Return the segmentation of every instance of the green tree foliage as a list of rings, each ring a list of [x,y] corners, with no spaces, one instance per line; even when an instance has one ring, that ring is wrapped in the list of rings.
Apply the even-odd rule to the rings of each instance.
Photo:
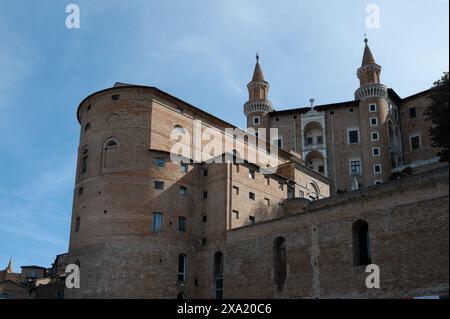
[[[432,126],[429,130],[432,142],[432,146],[440,149],[437,155],[440,156],[440,160],[448,162],[449,160],[449,73],[445,72],[441,79],[435,82],[432,88],[430,97],[431,103],[425,112],[426,118],[432,122]]]

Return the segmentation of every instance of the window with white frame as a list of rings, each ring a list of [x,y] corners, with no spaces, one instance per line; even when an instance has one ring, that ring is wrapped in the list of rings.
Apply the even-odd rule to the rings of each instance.
[[[375,174],[379,174],[382,173],[382,168],[381,164],[377,164],[373,165],[373,170]]]
[[[369,111],[373,113],[373,112],[377,112],[377,105],[375,104],[370,104],[369,107]]]
[[[379,133],[377,132],[372,132],[371,135],[371,141],[378,141],[379,139]]]
[[[348,140],[348,144],[359,144],[359,129],[353,128],[347,130],[348,134],[347,133]]]
[[[419,134],[415,134],[410,136],[410,144],[411,150],[421,149],[421,139]]]
[[[361,160],[359,159],[352,159],[349,161],[350,171],[350,175],[361,175],[362,170],[361,167]]]
[[[378,118],[376,117],[371,117],[370,120],[370,126],[374,127],[377,126],[378,126]]]
[[[380,149],[379,147],[376,147],[372,148],[372,156],[375,157],[379,157],[381,153]]]
[[[254,116],[253,119],[253,124],[255,125],[259,125],[260,123],[260,117],[258,116]]]

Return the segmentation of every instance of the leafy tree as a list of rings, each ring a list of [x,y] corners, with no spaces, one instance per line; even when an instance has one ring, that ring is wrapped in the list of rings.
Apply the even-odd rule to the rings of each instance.
[[[432,142],[432,146],[440,149],[437,155],[440,156],[440,162],[449,162],[449,73],[445,72],[441,79],[435,82],[431,90],[430,99],[431,103],[425,112],[427,119],[431,121],[433,125],[429,130]]]

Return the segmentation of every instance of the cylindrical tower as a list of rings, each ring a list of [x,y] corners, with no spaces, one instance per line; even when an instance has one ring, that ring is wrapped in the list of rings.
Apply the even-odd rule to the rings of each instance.
[[[66,289],[66,298],[175,298],[181,294],[192,297],[195,291],[193,280],[185,281],[180,276],[181,258],[194,259],[194,249],[188,237],[190,226],[188,222],[184,231],[180,231],[182,216],[188,217],[193,206],[188,197],[175,200],[174,196],[180,195],[179,181],[184,178],[183,185],[191,190],[196,187],[185,176],[190,167],[180,169],[180,165],[171,162],[167,153],[151,151],[153,90],[148,87],[117,85],[113,88],[92,94],[79,104],[77,115],[81,126],[73,207],[69,252],[70,263],[79,263],[81,275],[81,289]],[[194,267],[184,266],[184,275],[193,278]]]

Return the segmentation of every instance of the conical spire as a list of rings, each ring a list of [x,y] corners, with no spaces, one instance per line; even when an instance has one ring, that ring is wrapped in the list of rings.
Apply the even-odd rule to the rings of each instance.
[[[7,273],[13,273],[12,262],[12,256],[10,259],[7,267],[6,270]]]
[[[261,66],[260,67],[259,60],[259,55],[257,52],[256,57],[256,63],[252,80],[252,82],[261,81],[265,81]]]
[[[372,53],[369,46],[368,45],[368,40],[366,36],[364,40],[365,44],[365,47],[363,55],[362,66],[363,66],[376,63]]]

